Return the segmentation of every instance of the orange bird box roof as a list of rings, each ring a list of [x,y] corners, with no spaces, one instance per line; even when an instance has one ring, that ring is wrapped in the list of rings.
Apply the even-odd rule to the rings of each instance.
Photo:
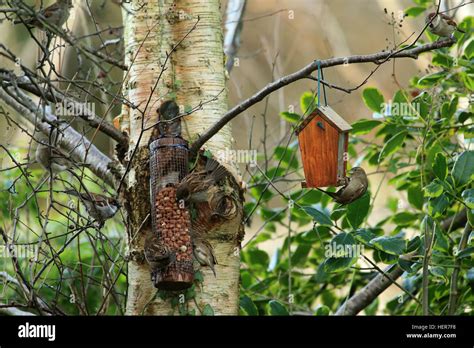
[[[332,125],[341,132],[347,132],[352,129],[351,125],[344,120],[336,111],[329,106],[320,106],[315,109],[315,111],[308,116],[295,130],[296,134],[298,134],[318,115],[322,117],[328,121]]]

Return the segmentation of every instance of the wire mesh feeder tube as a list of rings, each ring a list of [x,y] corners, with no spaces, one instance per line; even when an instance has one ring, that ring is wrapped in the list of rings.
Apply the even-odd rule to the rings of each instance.
[[[192,242],[190,235],[191,221],[189,212],[186,207],[180,205],[176,200],[176,185],[188,174],[188,148],[187,143],[183,138],[164,137],[153,141],[150,145],[150,182],[152,218],[152,233],[156,234],[161,242],[171,250],[176,256],[176,260],[167,267],[160,270],[156,276],[155,286],[160,289],[167,290],[182,290],[191,286],[194,279]]]

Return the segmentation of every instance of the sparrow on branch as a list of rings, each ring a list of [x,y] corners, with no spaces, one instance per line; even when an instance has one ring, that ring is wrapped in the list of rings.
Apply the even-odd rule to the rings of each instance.
[[[115,215],[118,210],[120,206],[119,202],[115,198],[109,197],[99,194],[84,192],[86,193],[81,193],[74,190],[68,190],[64,193],[75,196],[80,198],[86,209],[89,215],[95,220],[102,226],[106,220],[111,218]]]
[[[429,13],[425,20],[425,23],[428,24],[428,30],[432,33],[441,37],[452,37],[455,31],[462,32],[460,33],[465,33],[465,31],[461,30],[457,25],[453,18],[444,14],[440,13],[436,14],[437,13]]]
[[[352,175],[348,179],[346,184],[340,189],[336,192],[329,192],[318,188],[318,190],[327,194],[333,198],[335,202],[344,205],[351,203],[363,196],[367,190],[368,186],[368,181],[367,176],[363,168],[359,167],[353,167],[348,173]]]
[[[14,22],[14,24],[25,23],[25,24],[34,26],[41,29],[44,29],[43,21],[49,25],[58,27],[62,27],[65,23],[69,17],[72,6],[72,0],[58,0],[48,7],[39,11],[34,17],[28,18],[23,20],[17,19]]]

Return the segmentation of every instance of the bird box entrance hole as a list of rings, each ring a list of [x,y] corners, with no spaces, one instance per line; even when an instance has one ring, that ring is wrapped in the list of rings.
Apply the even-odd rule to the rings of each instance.
[[[190,234],[191,224],[190,213],[186,207],[179,204],[176,199],[176,186],[188,173],[188,143],[180,137],[162,137],[150,143],[150,178],[152,229],[152,233],[158,236],[159,243],[173,254],[173,261],[168,265],[157,270],[153,270],[154,283],[155,287],[165,290],[182,290],[191,286],[194,280],[193,257],[192,243]]]
[[[347,161],[347,152],[349,131],[353,128],[329,106],[318,106],[315,111],[306,118],[295,131],[298,136],[300,149],[305,177],[306,181],[301,186],[310,188],[345,185],[345,181]]]

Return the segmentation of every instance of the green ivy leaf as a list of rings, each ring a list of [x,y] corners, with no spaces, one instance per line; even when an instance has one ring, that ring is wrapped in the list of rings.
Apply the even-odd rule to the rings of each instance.
[[[435,155],[435,157],[433,165],[433,170],[436,176],[441,180],[445,180],[447,176],[448,172],[447,160],[443,153],[440,152]]]
[[[467,258],[472,256],[473,253],[474,255],[474,246],[470,246],[460,251],[456,254],[456,258],[460,259],[463,258]]]
[[[413,263],[407,260],[400,258],[398,260],[398,264],[402,270],[403,270],[408,273],[410,273],[414,270],[412,269]]]
[[[326,214],[319,210],[315,208],[311,207],[303,207],[304,211],[310,216],[317,222],[322,225],[327,225],[331,226],[333,225],[333,221]]]
[[[404,253],[406,248],[406,243],[405,239],[398,237],[384,236],[383,236],[372,239],[370,242],[371,245],[380,250],[388,254],[395,255],[400,255]]]
[[[371,240],[377,237],[374,233],[367,229],[357,229],[355,233],[354,234],[354,238],[358,241],[365,245],[370,246],[371,246],[370,243]]]
[[[292,254],[291,257],[291,261],[292,265],[296,266],[301,265],[299,266],[303,266],[307,260],[309,252],[313,249],[311,244],[299,244],[297,248]]]
[[[471,40],[467,46],[466,47],[464,51],[464,53],[469,60],[473,58],[474,58],[474,40]]]
[[[285,112],[281,112],[280,115],[283,119],[290,123],[296,123],[300,120],[301,116],[295,113]]]
[[[405,13],[407,16],[416,17],[418,16],[427,10],[426,9],[425,7],[414,6],[416,7],[411,7],[405,10]]]
[[[357,248],[358,245],[352,235],[348,233],[342,232],[337,235],[332,239],[330,243],[325,246],[327,256],[329,253],[329,257],[324,261],[324,272],[331,273],[340,272],[345,270],[351,266],[356,262],[359,255],[355,255],[358,249]]]
[[[318,305],[316,309],[314,314],[317,316],[328,316],[330,313],[330,308],[324,305]]]
[[[418,219],[418,215],[408,212],[400,212],[392,217],[392,221],[398,226],[408,226]]]
[[[355,201],[347,205],[347,212],[346,216],[349,223],[354,229],[358,228],[363,222],[367,215],[369,211],[370,205],[370,195],[366,192],[362,197]]]
[[[443,194],[438,197],[430,199],[428,203],[428,211],[430,215],[434,217],[434,218],[439,217],[442,215],[449,205],[449,201],[445,194]]]
[[[289,313],[285,306],[279,302],[275,300],[271,300],[270,302],[269,300],[270,313],[271,315],[276,316],[285,316],[289,315]]]
[[[250,297],[249,297],[245,295],[240,298],[240,306],[241,310],[245,312],[247,315],[252,316],[256,316],[259,314],[256,306]]]
[[[269,257],[267,253],[265,251],[257,249],[249,249],[243,254],[248,257],[248,263],[249,263],[255,266],[259,265],[264,268],[267,268],[269,263]],[[245,258],[247,262],[247,257],[245,257]]]
[[[418,80],[418,85],[421,87],[430,87],[434,86],[437,82],[445,78],[447,73],[443,71],[442,72],[438,72],[431,74],[425,76]]]
[[[474,189],[465,189],[462,194],[462,198],[463,198],[465,203],[469,209],[474,209]]]
[[[438,197],[442,194],[444,189],[443,188],[442,184],[436,179],[426,186],[424,188],[426,198],[427,197],[434,198]]]
[[[304,92],[300,99],[300,107],[302,111],[303,115],[308,115],[312,113],[316,108],[317,107],[318,99],[314,92],[308,91]]]
[[[423,193],[419,186],[410,186],[407,191],[408,202],[413,206],[419,210],[422,210],[424,201],[423,194]]]
[[[384,98],[383,96],[377,88],[370,87],[365,89],[364,88],[363,94],[362,94],[364,102],[368,108],[375,112],[376,112],[380,113],[383,107],[384,102]]]
[[[462,186],[472,180],[472,177],[474,173],[474,151],[465,151],[457,158],[452,170],[452,174],[455,181],[458,186]]]
[[[396,152],[403,144],[407,135],[407,131],[401,131],[395,135],[390,138],[385,144],[380,153],[378,159],[379,163],[385,158],[390,155]]]
[[[203,309],[202,311],[202,315],[205,316],[214,316],[215,314],[213,308],[208,304],[206,304]]]
[[[382,123],[383,122],[376,120],[362,119],[353,123],[352,126],[351,134],[354,135],[363,135],[368,133],[373,129]]]

